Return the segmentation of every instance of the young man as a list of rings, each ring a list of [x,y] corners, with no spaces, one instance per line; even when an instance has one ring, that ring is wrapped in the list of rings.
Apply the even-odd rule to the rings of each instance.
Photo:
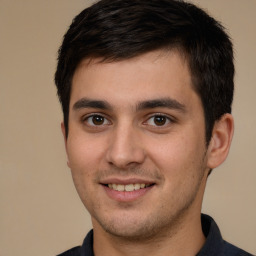
[[[201,207],[207,179],[212,169],[220,165],[227,157],[233,133],[233,119],[230,113],[233,95],[233,82],[234,72],[232,43],[221,25],[196,6],[182,1],[166,0],[102,0],[80,13],[74,20],[64,38],[60,51],[55,79],[64,115],[62,127],[67,152],[68,162],[78,194],[92,217],[93,230],[87,235],[82,246],[72,249],[60,255],[108,256],[131,255],[187,255],[250,255],[223,240],[216,224],[212,218],[201,214]]]

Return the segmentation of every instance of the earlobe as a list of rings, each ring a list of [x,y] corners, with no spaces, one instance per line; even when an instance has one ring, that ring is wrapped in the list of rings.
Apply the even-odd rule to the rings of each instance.
[[[225,114],[219,119],[221,120],[216,121],[213,129],[212,136],[211,140],[208,147],[208,157],[207,164],[208,168],[212,169],[215,168],[224,162],[227,157],[230,147],[233,135],[234,129],[234,122],[233,118],[231,114]]]
[[[67,164],[69,168],[70,166],[68,157],[67,148],[67,142],[66,131],[64,123],[62,121],[61,126],[61,128],[64,140],[66,153],[67,157]]]

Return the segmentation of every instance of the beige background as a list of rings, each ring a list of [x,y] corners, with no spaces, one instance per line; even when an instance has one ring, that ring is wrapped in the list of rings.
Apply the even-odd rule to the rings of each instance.
[[[84,209],[75,191],[66,162],[64,147],[60,130],[60,124],[62,117],[53,81],[56,62],[56,53],[63,35],[74,16],[93,1],[81,0],[22,0],[0,0],[0,176],[0,256],[24,255],[29,256],[55,255],[73,246],[80,244],[91,225],[89,216]],[[228,28],[234,40],[237,72],[234,111],[236,122],[235,136],[229,158],[224,165],[214,171],[209,180],[203,207],[203,211],[214,216],[219,225],[225,238],[252,253],[256,253],[256,170],[255,166],[256,150],[256,105],[255,101],[256,89],[256,64],[256,0],[194,0],[221,21]]]

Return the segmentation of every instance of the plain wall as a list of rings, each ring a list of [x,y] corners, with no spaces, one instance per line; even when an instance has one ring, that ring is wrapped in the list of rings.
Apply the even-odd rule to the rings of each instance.
[[[0,0],[0,176],[0,256],[22,255],[31,256],[55,255],[73,246],[81,244],[84,237],[91,227],[90,218],[79,199],[72,182],[70,172],[66,165],[65,150],[60,128],[62,116],[53,81],[56,63],[57,50],[61,42],[64,33],[75,15],[92,2],[83,0],[53,0],[49,1],[33,0]],[[198,3],[223,23],[228,29],[234,43],[236,64],[236,86],[233,112],[235,119],[235,135],[228,160],[213,172],[209,179],[203,207],[203,211],[213,216],[221,228],[224,238],[252,253],[256,253],[256,188],[255,184],[256,178],[255,160],[256,156],[256,105],[255,101],[256,89],[255,83],[256,79],[255,63],[256,57],[256,0],[196,0],[192,2]]]

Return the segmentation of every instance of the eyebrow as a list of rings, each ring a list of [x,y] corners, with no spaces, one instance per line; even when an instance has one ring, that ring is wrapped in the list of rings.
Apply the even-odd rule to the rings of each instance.
[[[184,112],[186,111],[185,105],[184,105],[176,100],[171,98],[170,98],[166,97],[168,98],[164,98],[149,100],[143,101],[138,104],[136,108],[138,110],[150,109],[157,108],[161,107],[164,108],[174,109],[179,111]]]
[[[73,110],[77,110],[85,108],[95,108],[104,110],[108,110],[112,109],[112,108],[109,103],[103,100],[93,100],[86,98],[82,98],[76,102],[73,106]]]
[[[142,101],[137,104],[136,109],[138,111],[147,109],[162,108],[160,107],[165,108],[174,109],[179,111],[184,112],[186,111],[185,107],[186,106],[174,99],[167,97],[168,98],[163,98],[148,100]],[[76,102],[73,106],[73,110],[77,110],[85,108],[93,108],[105,110],[112,110],[112,108],[110,104],[106,101],[102,100],[94,100],[86,98],[82,98]]]

